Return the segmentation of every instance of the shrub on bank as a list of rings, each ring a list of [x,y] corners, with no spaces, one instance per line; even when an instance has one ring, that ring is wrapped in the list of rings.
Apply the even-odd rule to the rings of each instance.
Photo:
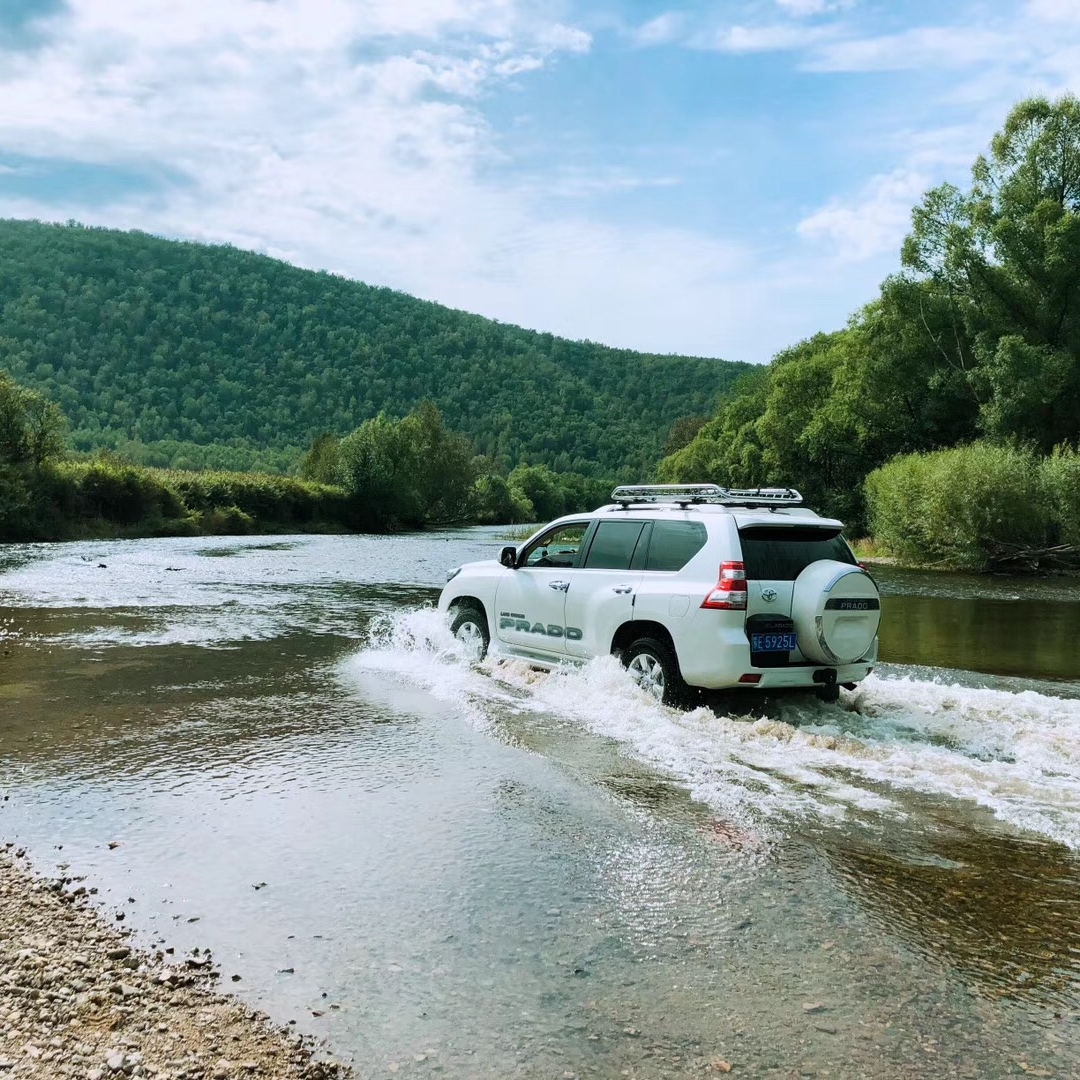
[[[1073,456],[1052,467],[1053,458],[1044,460],[1029,450],[979,442],[947,450],[899,456],[868,475],[865,487],[872,532],[876,540],[905,562],[982,571],[1016,553],[1045,547],[1057,535],[1061,512],[1049,494],[1048,475],[1056,468],[1080,485],[1080,466]]]
[[[187,472],[138,467],[106,455],[92,460],[50,462],[36,468],[0,468],[0,541],[74,538],[88,536],[235,534],[349,527],[350,507],[341,489],[286,477],[252,474]]]
[[[163,471],[159,473],[163,482],[180,497],[189,512],[206,515],[214,511],[234,510],[251,520],[253,525],[283,528],[291,526],[304,527],[319,524],[337,524],[344,527],[348,522],[350,511],[344,491],[334,486],[289,477],[255,473]]]
[[[1058,446],[1042,464],[1043,481],[1049,502],[1050,510],[1057,534],[1056,539],[1061,543],[1080,548],[1080,453],[1068,446]]]

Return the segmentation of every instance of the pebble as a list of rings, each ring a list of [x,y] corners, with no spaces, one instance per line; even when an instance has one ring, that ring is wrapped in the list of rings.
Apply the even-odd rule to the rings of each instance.
[[[0,1044],[8,1053],[0,1058],[0,1080],[5,1076],[69,1080],[206,1080],[244,1075],[272,1077],[276,1080],[342,1080],[353,1075],[346,1065],[316,1056],[312,1040],[273,1026],[264,1014],[253,1012],[232,997],[214,989],[213,979],[220,975],[208,951],[193,950],[194,965],[183,971],[165,964],[170,948],[153,954],[132,947],[110,916],[91,906],[94,889],[63,892],[72,879],[38,878],[13,861],[12,845],[0,846],[0,992]]]

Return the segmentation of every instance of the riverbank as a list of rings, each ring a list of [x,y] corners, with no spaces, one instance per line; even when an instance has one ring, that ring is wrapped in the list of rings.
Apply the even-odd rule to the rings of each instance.
[[[216,989],[213,959],[207,952],[180,957],[168,950],[149,953],[134,946],[125,933],[110,926],[92,905],[88,891],[70,878],[47,880],[32,873],[9,844],[0,850],[0,1076],[104,1080],[109,1077],[151,1077],[155,1080],[345,1080],[353,1074],[347,1066],[319,1058],[310,1038],[273,1026],[266,1017]]]
[[[167,536],[350,531],[355,525],[353,509],[344,489],[285,476],[255,473],[203,472],[147,468],[104,457],[86,461],[52,461],[35,469],[0,467],[0,541],[43,541]]]

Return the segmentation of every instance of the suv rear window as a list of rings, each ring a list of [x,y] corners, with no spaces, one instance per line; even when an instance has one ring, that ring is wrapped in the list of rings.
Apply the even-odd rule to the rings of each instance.
[[[808,565],[819,560],[828,559],[854,565],[856,561],[838,530],[825,528],[781,527],[759,526],[739,530],[746,577],[750,580],[795,580]]]
[[[707,530],[703,523],[695,521],[661,521],[653,521],[645,570],[650,571],[679,571],[704,547],[707,540]]]

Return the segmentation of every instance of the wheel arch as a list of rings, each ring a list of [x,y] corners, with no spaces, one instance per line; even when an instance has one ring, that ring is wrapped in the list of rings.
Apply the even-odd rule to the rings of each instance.
[[[448,612],[453,612],[462,607],[471,607],[477,609],[487,617],[487,609],[482,600],[477,597],[469,595],[462,595],[452,599],[449,603],[447,608]]]
[[[632,620],[622,624],[616,631],[611,642],[610,652],[615,655],[619,655],[635,641],[643,637],[651,637],[662,643],[669,649],[677,664],[679,663],[678,653],[671,634],[663,624],[647,620]]]

